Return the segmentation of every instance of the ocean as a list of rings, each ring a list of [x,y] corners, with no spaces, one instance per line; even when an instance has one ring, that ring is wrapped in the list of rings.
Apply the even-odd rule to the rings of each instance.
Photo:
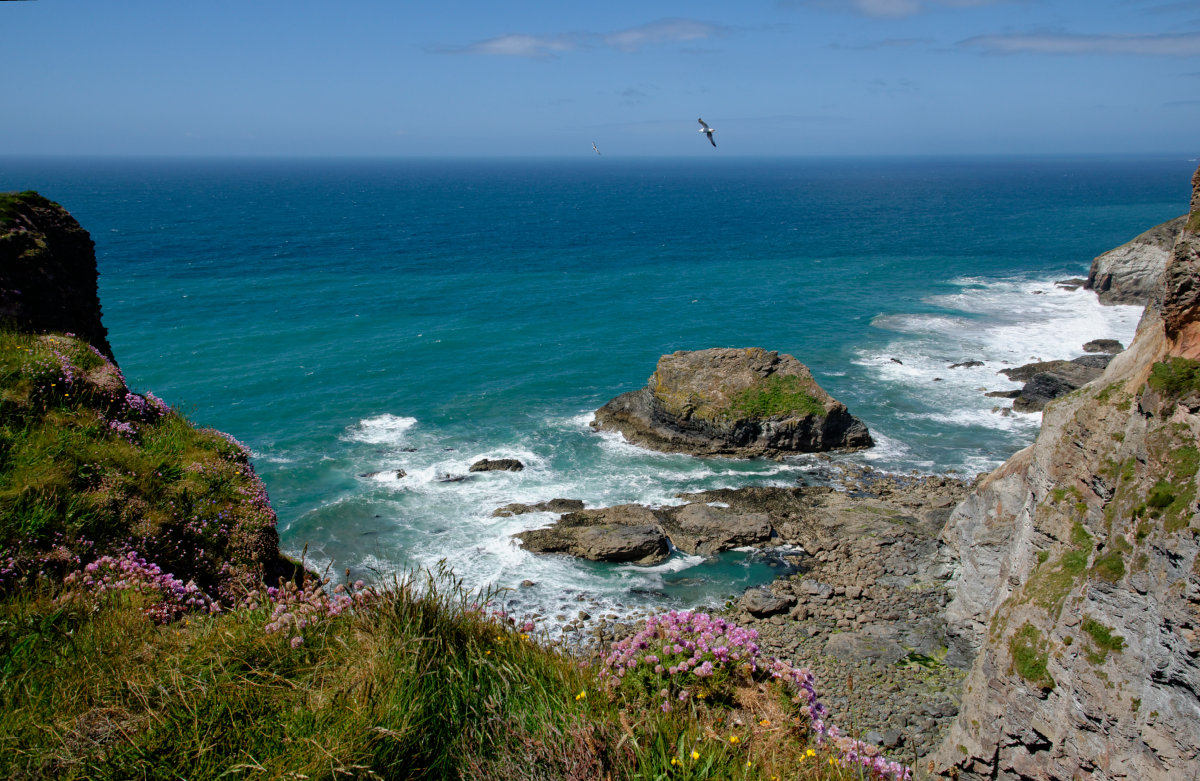
[[[551,522],[550,514],[492,517],[502,504],[573,497],[593,507],[629,502],[671,505],[692,490],[818,481],[825,461],[811,455],[776,461],[705,459],[649,452],[588,428],[591,412],[615,395],[644,385],[660,355],[678,350],[754,346],[792,354],[809,366],[819,383],[866,422],[878,444],[868,451],[834,457],[892,471],[970,475],[995,467],[1036,437],[1040,414],[1004,414],[984,391],[1017,388],[997,370],[1033,361],[1075,357],[1095,337],[1131,341],[1140,313],[1138,307],[1100,307],[1091,292],[1058,288],[1056,280],[1086,276],[1091,258],[1186,210],[1193,163],[1180,157],[973,159],[624,160],[591,155],[577,160],[371,160],[0,159],[0,190],[35,189],[69,209],[96,241],[103,315],[118,362],[134,389],[155,392],[198,423],[228,432],[249,446],[277,511],[283,548],[336,577],[375,578],[444,561],[470,588],[514,589],[500,597],[515,611],[567,618],[584,605],[619,612],[650,606],[711,607],[784,571],[780,557],[739,550],[709,560],[677,553],[657,567],[604,565],[525,553],[510,535]],[[526,469],[449,481],[482,457],[520,459]]]

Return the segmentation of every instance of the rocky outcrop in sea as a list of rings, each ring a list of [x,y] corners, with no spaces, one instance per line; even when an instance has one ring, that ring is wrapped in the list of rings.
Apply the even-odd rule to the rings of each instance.
[[[758,348],[714,348],[700,351],[682,351],[662,356],[646,387],[616,397],[595,413],[593,428],[620,431],[630,442],[656,450],[704,456],[750,457],[777,457],[785,454],[869,447],[873,443],[865,425],[816,383],[807,367],[792,356]]]

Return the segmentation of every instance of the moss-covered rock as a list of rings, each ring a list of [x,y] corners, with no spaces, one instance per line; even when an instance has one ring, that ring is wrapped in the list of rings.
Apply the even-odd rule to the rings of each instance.
[[[807,367],[792,356],[758,348],[716,348],[692,352],[682,351],[661,357],[646,387],[617,397],[595,413],[594,428],[619,431],[631,442],[657,450],[706,456],[773,457],[794,453],[869,447],[873,443],[865,425],[817,384]]]

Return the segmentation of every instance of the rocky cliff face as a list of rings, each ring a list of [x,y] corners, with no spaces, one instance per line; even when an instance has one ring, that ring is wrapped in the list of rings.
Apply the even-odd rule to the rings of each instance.
[[[1164,278],[1129,350],[1115,357],[1099,379],[1047,406],[1039,439],[986,478],[952,514],[942,537],[958,569],[948,615],[955,653],[975,660],[964,688],[960,715],[934,758],[937,771],[961,778],[1018,779],[1080,778],[1179,779],[1200,777],[1200,510],[1196,503],[1200,460],[1200,361],[1200,312],[1200,171],[1196,174],[1190,215],[1172,250]]]
[[[1095,258],[1091,265],[1086,287],[1097,292],[1100,302],[1104,304],[1145,304],[1157,290],[1177,237],[1187,219],[1185,215],[1156,226],[1126,243]]]
[[[7,323],[20,331],[34,333],[71,332],[98,348],[109,358],[113,356],[101,318],[101,310],[98,294],[98,274],[93,243],[87,231],[61,206],[33,192],[0,193],[0,324]]]

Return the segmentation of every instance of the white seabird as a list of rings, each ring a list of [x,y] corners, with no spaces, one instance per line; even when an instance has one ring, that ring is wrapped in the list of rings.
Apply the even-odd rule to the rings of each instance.
[[[594,141],[592,145],[597,155],[601,154],[595,142]]]
[[[716,147],[715,141],[713,137],[714,129],[709,126],[703,119],[698,119],[698,121],[702,127],[698,132],[705,133],[708,139],[713,146]]]

